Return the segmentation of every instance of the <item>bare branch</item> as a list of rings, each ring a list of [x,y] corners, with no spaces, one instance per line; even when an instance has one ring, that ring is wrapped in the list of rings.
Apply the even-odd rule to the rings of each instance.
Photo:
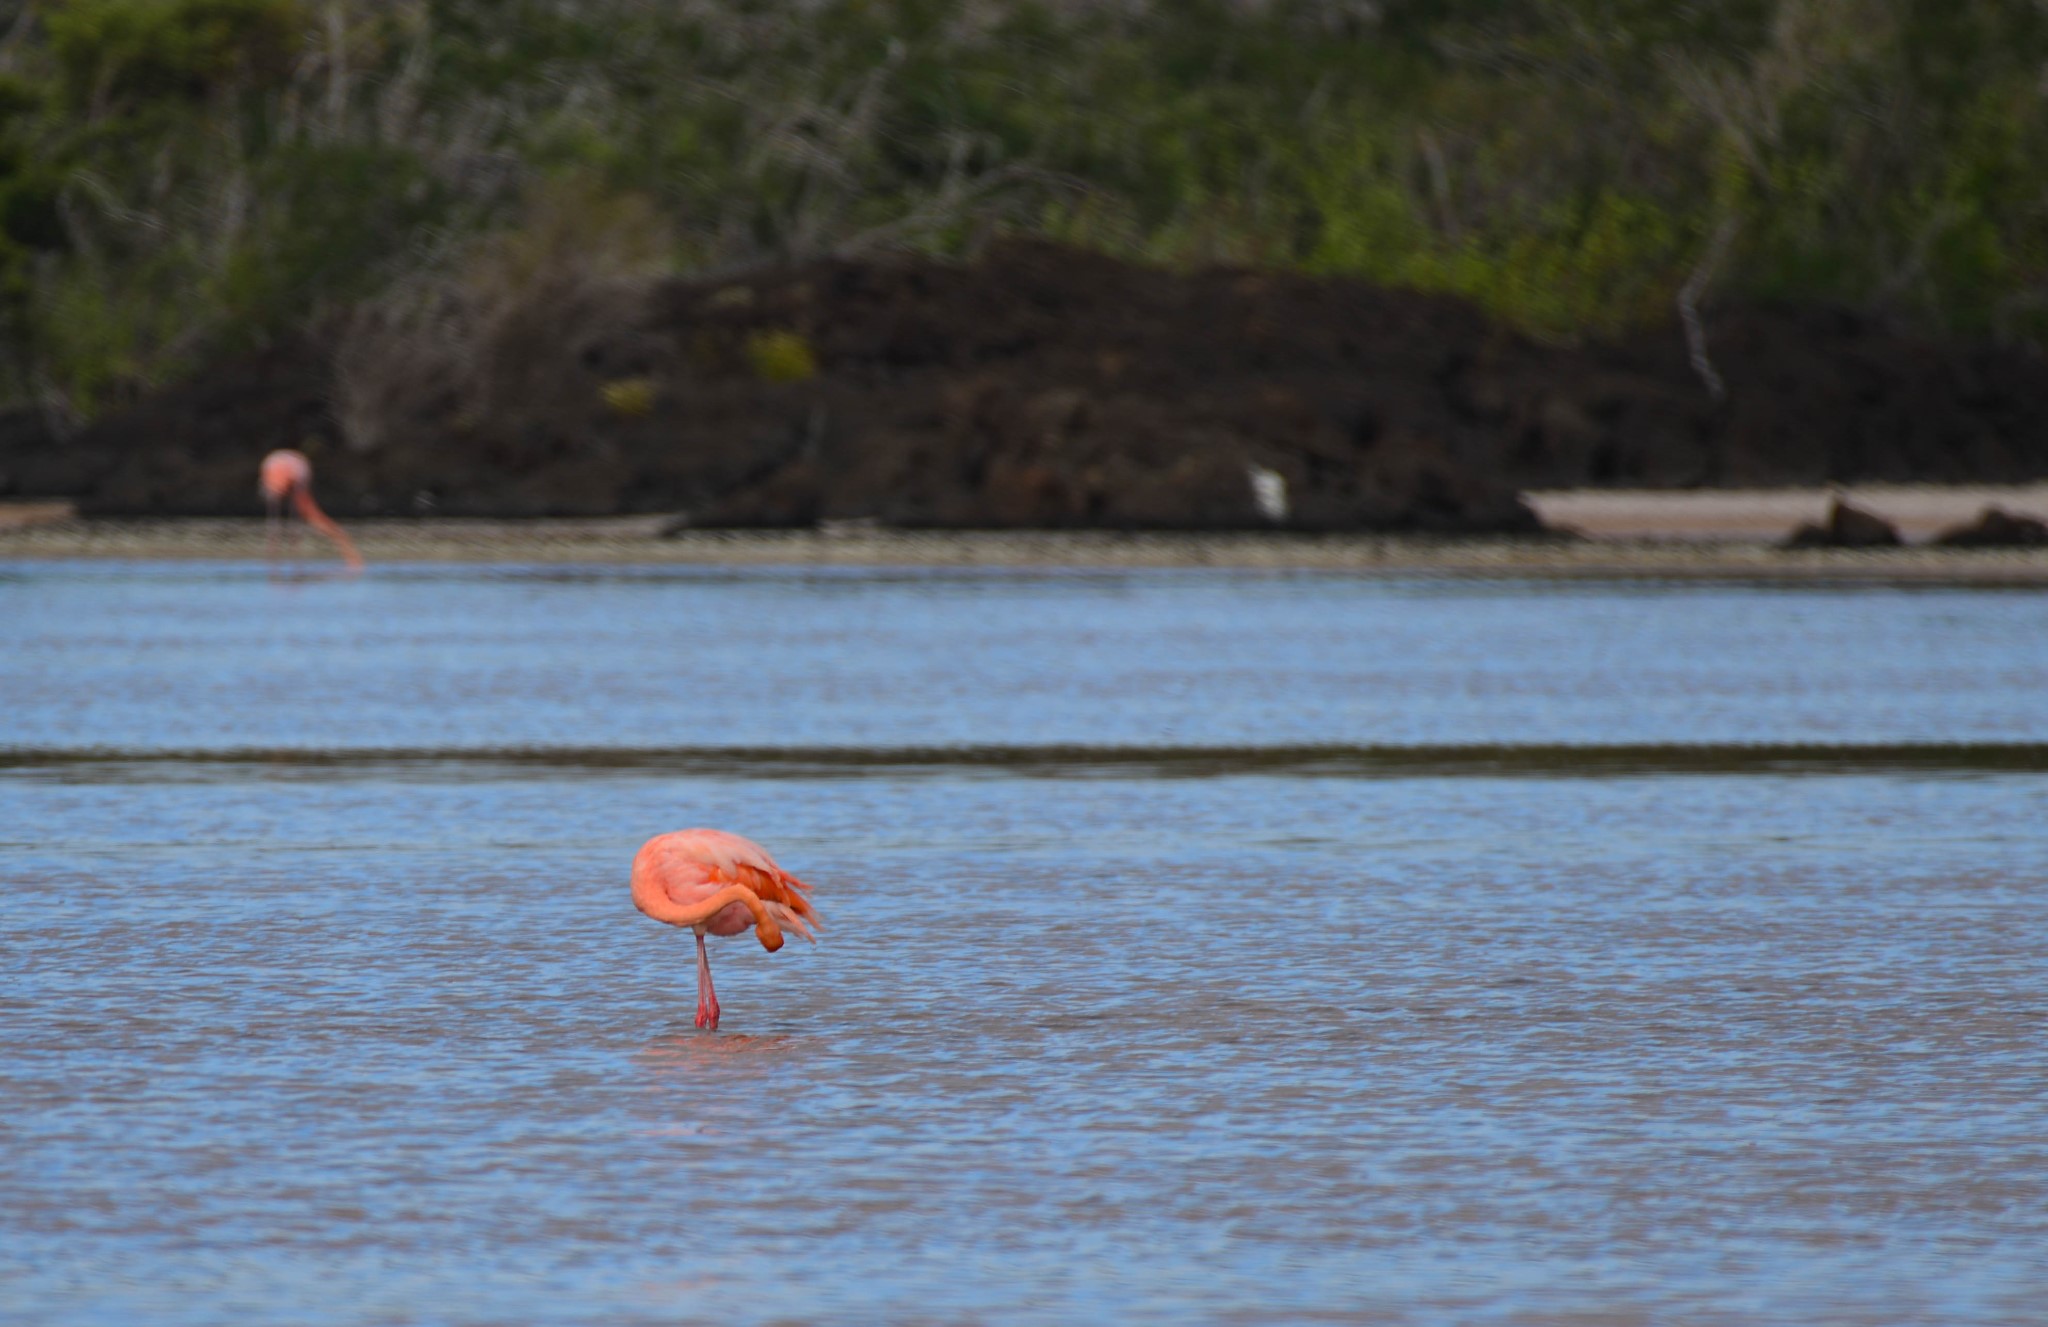
[[[1703,323],[1698,308],[1698,302],[1709,286],[1739,229],[1739,221],[1732,213],[1723,216],[1709,240],[1706,250],[1678,292],[1677,305],[1685,332],[1691,365],[1706,387],[1711,398],[1718,403],[1726,397],[1726,387],[1708,354]]]

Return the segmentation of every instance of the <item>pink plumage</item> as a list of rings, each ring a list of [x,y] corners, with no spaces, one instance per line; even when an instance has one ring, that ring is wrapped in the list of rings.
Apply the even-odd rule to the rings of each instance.
[[[696,1026],[716,1029],[720,1011],[711,980],[705,936],[735,936],[752,924],[762,946],[772,953],[782,947],[785,927],[810,941],[819,922],[804,883],[782,869],[762,847],[738,835],[710,829],[694,829],[658,835],[642,846],[632,865],[631,889],[634,905],[652,919],[694,931],[697,943],[699,990]]]
[[[300,518],[334,542],[350,568],[361,569],[363,561],[353,542],[319,507],[311,495],[311,464],[302,453],[291,449],[278,449],[265,456],[259,468],[259,488],[267,509],[267,548],[272,559],[277,556],[279,528],[284,505],[288,500]]]

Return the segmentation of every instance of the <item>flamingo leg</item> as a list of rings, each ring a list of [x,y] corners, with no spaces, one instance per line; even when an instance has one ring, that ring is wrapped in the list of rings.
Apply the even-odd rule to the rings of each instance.
[[[695,1023],[697,1027],[715,1030],[718,1024],[720,1012],[713,985],[704,934],[700,932],[696,936],[699,997]]]
[[[322,511],[313,499],[309,490],[303,487],[295,487],[292,492],[295,507],[304,522],[334,543],[351,569],[361,569],[363,560],[355,546],[346,533]]]

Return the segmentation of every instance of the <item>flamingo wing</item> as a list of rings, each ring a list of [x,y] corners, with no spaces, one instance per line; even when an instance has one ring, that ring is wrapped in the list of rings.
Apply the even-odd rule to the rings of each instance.
[[[808,886],[771,863],[765,868],[742,862],[732,868],[734,882],[748,886],[780,921],[808,941],[816,942],[812,930],[822,925],[807,893]]]
[[[777,922],[813,942],[821,923],[805,883],[782,869],[761,846],[741,836],[712,829],[693,829],[664,836],[656,840],[666,861],[668,894],[677,902],[687,905],[703,895],[732,884],[744,885],[760,899]]]

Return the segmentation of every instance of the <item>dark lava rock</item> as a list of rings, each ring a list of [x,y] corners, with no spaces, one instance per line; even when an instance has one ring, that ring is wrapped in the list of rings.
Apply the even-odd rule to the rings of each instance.
[[[1676,325],[1603,346],[1542,346],[1493,323],[1468,303],[1339,279],[1227,269],[1169,272],[1039,243],[1006,242],[966,265],[912,257],[783,265],[724,279],[531,290],[471,344],[392,343],[379,360],[337,322],[172,385],[64,441],[0,441],[0,467],[19,496],[74,497],[85,513],[254,514],[254,466],[269,448],[296,445],[315,461],[321,500],[339,515],[590,515],[675,512],[690,526],[798,526],[849,520],[899,527],[1047,527],[1531,532],[1538,523],[1517,492],[1538,487],[1746,485],[1890,480],[2007,482],[2048,477],[2048,362],[2031,350],[1932,345],[1852,314],[1823,310],[1717,309],[1708,319],[1709,348],[1729,390],[1718,403],[1699,384]]]
[[[264,454],[277,447],[301,448],[319,467],[338,450],[339,432],[329,417],[327,364],[323,348],[313,341],[294,339],[225,363],[189,381],[153,393],[136,406],[93,423],[66,442],[81,482],[65,496],[77,496],[80,510],[90,514],[247,514],[260,510],[254,470]],[[322,474],[322,500],[333,484]]]
[[[1841,547],[1858,548],[1898,546],[1902,541],[1895,527],[1882,518],[1835,499],[1825,525],[1803,524],[1785,541],[1784,547]]]
[[[42,411],[32,408],[0,411],[0,499],[18,496],[73,497],[89,480],[71,450],[62,446],[57,434],[51,429]]]
[[[1949,528],[1939,533],[1932,542],[1941,545],[1957,547],[2030,547],[2048,545],[2048,523],[2028,516],[2009,513],[1995,506],[1986,506],[1975,521]]]
[[[570,516],[679,511],[690,527],[789,527],[844,520],[907,528],[1360,529],[1449,533],[1539,531],[1512,478],[1487,463],[1493,429],[1446,406],[1439,383],[1456,352],[1493,334],[1469,305],[1347,283],[1222,271],[1181,275],[1038,244],[1007,244],[975,264],[823,261],[721,281],[588,290],[498,327],[479,380],[458,391],[427,376],[380,421],[376,446],[353,448],[334,422],[333,342],[307,337],[228,364],[100,422],[77,440],[96,463],[78,496],[85,513],[253,513],[255,463],[270,446],[298,446],[314,461],[321,501],[338,515]]]

